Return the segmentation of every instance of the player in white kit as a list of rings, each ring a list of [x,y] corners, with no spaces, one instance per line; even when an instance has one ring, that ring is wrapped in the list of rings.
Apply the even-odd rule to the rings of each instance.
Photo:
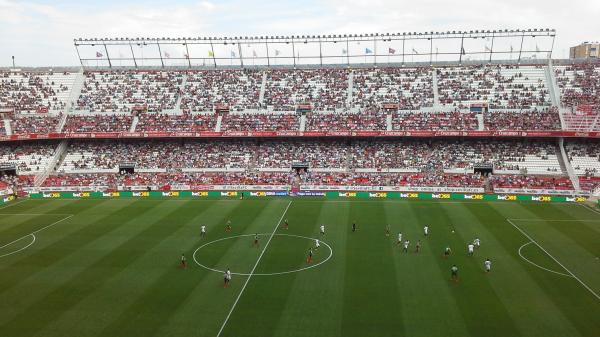
[[[424,226],[424,236],[428,236],[429,228],[428,226]]]
[[[325,233],[325,226],[323,225],[320,226],[320,231],[321,235],[324,235]]]
[[[479,238],[475,238],[473,243],[475,247],[475,248],[479,248],[480,246],[480,240]]]
[[[468,243],[468,252],[469,256],[472,256],[474,251],[474,246],[471,242],[469,245]]]
[[[402,233],[400,233],[402,232],[398,233],[397,245],[400,245],[402,242]]]
[[[319,239],[315,239],[315,249],[318,249],[320,247],[320,243]]]
[[[486,273],[489,273],[491,270],[491,262],[489,258],[486,258],[485,262],[484,260],[484,266]]]
[[[207,226],[203,225],[201,227],[201,237],[204,237],[206,234],[206,227]]]

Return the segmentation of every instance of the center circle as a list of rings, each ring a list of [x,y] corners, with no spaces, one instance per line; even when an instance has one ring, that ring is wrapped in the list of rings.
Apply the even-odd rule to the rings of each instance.
[[[328,261],[333,255],[333,250],[329,244],[319,239],[319,242],[329,250],[329,255],[322,261],[313,265],[308,266],[287,271],[267,273],[243,273],[231,272],[231,274],[241,276],[266,276],[279,275],[293,273],[303,271],[309,269],[314,268]],[[193,255],[193,259],[195,263],[199,266],[203,268],[211,271],[220,273],[224,273],[225,271],[209,267],[198,261],[196,257],[198,251],[210,245],[223,241],[236,238],[253,236],[256,234],[243,234],[239,235],[226,237],[211,241],[200,246],[194,251]],[[305,239],[315,241],[316,238],[290,234],[273,234],[273,236],[292,237]],[[260,236],[270,236],[271,234],[262,233],[264,234],[257,234]]]

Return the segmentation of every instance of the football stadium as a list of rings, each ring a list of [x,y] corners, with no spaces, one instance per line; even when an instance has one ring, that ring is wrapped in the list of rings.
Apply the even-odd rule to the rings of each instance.
[[[69,49],[75,61],[72,66],[55,65],[51,54],[31,65],[19,65],[14,56],[0,71],[0,336],[232,336],[412,336],[600,336],[600,64],[597,44],[587,44],[584,58],[578,45],[566,56],[555,49],[562,32],[553,28],[394,30],[317,34],[308,25],[304,34],[283,29],[265,34],[218,34],[158,36],[79,37],[74,30],[69,40],[51,42]]]

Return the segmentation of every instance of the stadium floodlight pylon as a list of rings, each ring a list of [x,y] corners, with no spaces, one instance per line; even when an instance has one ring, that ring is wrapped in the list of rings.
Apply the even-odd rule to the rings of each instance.
[[[376,66],[402,66],[414,64],[447,64],[508,62],[517,64],[523,62],[534,63],[551,58],[556,34],[556,30],[547,28],[541,29],[526,29],[472,30],[466,31],[385,33],[267,36],[144,38],[74,38],[74,45],[81,64],[84,68],[131,67],[140,68],[241,68],[264,67],[310,67],[333,66],[343,67]]]

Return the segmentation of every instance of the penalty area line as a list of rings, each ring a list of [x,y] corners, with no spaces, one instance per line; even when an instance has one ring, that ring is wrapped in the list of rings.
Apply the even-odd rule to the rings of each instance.
[[[567,268],[552,255],[536,241],[529,235],[519,227],[510,219],[507,218],[506,221],[514,227],[526,237],[534,244],[540,248],[543,251],[559,265],[571,276],[575,279],[586,289],[600,301],[600,295],[599,295],[572,272]]]
[[[284,211],[272,232],[269,238],[257,260],[255,264],[251,270],[241,290],[233,304],[231,308],[217,334],[217,337],[219,337],[223,331],[231,315],[234,310],[246,287],[253,275],[267,248],[280,225],[292,202],[293,201],[289,201]]]

